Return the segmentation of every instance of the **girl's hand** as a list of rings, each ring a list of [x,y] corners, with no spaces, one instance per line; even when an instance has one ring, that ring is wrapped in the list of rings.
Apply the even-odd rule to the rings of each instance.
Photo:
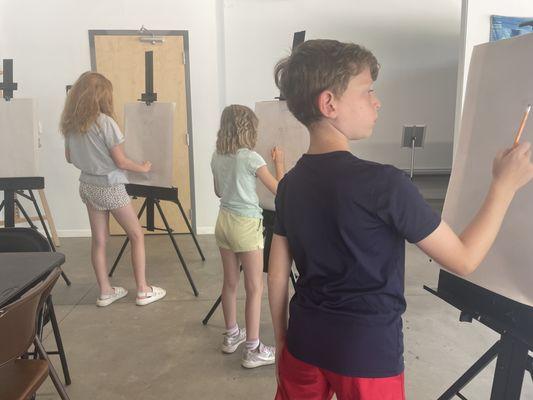
[[[275,146],[271,151],[271,156],[273,160],[276,165],[284,165],[284,153],[282,149],[278,146]]]
[[[524,142],[511,148],[500,151],[494,160],[493,165],[493,180],[496,185],[513,194],[519,189],[530,181],[533,177],[533,165],[531,162],[531,143]]]
[[[144,161],[141,165],[141,172],[146,173],[150,171],[152,166],[152,163],[149,161]]]

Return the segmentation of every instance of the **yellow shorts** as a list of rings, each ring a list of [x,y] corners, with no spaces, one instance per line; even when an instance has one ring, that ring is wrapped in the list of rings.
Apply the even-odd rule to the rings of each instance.
[[[218,247],[230,250],[236,253],[258,250],[264,247],[262,219],[237,215],[226,210],[220,208],[215,229],[215,236]]]

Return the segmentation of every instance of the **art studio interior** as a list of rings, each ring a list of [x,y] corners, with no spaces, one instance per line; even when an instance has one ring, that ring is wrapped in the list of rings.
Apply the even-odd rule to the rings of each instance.
[[[372,0],[234,0],[70,1],[0,0],[0,400],[30,399],[45,400],[297,399],[418,400],[476,399],[533,400],[533,180],[528,142],[533,142],[533,48],[533,2],[526,0]],[[315,373],[305,385],[295,377],[304,370]],[[468,262],[452,255],[463,250]]]

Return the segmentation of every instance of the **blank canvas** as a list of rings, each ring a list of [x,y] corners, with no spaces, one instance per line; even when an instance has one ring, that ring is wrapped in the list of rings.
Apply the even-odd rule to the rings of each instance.
[[[155,102],[150,105],[140,102],[126,104],[124,110],[125,142],[125,153],[132,159],[137,162],[149,161],[153,164],[150,173],[138,173],[128,172],[128,180],[132,183],[150,186],[173,187],[173,135],[174,103]]]
[[[296,119],[288,109],[285,101],[266,101],[256,103],[255,108],[255,112],[259,120],[258,131],[258,138],[255,150],[264,158],[271,173],[275,176],[275,171],[274,164],[271,157],[271,150],[276,146],[280,146],[284,152],[285,160],[285,170],[287,171],[291,169],[302,155],[308,150],[309,144],[309,134],[307,128]],[[260,205],[263,209],[275,211],[274,199],[274,195],[259,181],[257,185],[257,191]]]
[[[533,102],[533,33],[520,37],[479,45],[474,48],[471,60],[457,152],[442,216],[459,234],[475,215],[480,207],[490,186],[492,162],[499,149],[511,147],[519,124],[527,105]],[[533,182],[516,194],[509,209],[500,232],[490,252],[480,267],[466,279],[480,286],[519,302],[533,306]],[[533,141],[533,119],[529,119],[523,134],[523,140]]]
[[[34,100],[30,99],[13,99],[6,101],[0,98],[0,177],[17,177],[38,176],[38,126],[36,114],[36,104]]]

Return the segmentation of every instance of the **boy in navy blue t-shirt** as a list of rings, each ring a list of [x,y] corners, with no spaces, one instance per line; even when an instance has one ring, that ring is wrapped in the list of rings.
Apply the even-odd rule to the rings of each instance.
[[[338,399],[383,400],[404,400],[402,315],[405,310],[404,285],[405,240],[414,243],[437,262],[456,274],[465,275],[475,270],[493,243],[507,209],[516,191],[533,177],[533,166],[530,161],[530,144],[523,144],[501,152],[494,161],[492,186],[479,212],[459,237],[428,205],[407,176],[394,167],[359,159],[349,152],[349,141],[370,137],[381,105],[372,88],[380,67],[372,53],[361,46],[329,40],[313,40],[302,43],[291,56],[276,65],[276,82],[296,118],[309,128],[310,148],[279,183],[276,199],[276,219],[269,263],[269,298],[276,339],[278,386],[277,399],[330,399],[334,392]],[[288,308],[288,278],[293,259],[300,273]]]

